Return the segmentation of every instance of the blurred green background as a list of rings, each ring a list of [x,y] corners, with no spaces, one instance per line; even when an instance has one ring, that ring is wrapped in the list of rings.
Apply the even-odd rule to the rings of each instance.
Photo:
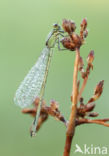
[[[21,155],[26,156],[34,155],[39,156],[61,156],[63,152],[65,140],[65,134],[66,130],[63,124],[56,121],[51,117],[49,119],[43,126],[35,138],[31,138],[29,134],[29,128],[33,120],[30,116],[21,114],[21,109],[14,104],[13,99],[16,90],[20,83],[37,59],[44,46],[46,36],[52,28],[52,24],[56,22],[61,24],[63,18],[71,19],[75,21],[77,26],[77,32],[79,29],[80,23],[83,18],[87,16],[89,34],[85,45],[81,49],[81,56],[83,56],[85,60],[90,50],[95,50],[94,69],[89,78],[89,82],[84,93],[86,103],[93,93],[93,89],[100,80],[104,79],[105,81],[104,91],[102,97],[97,102],[96,111],[100,112],[100,118],[105,117],[109,117],[109,106],[108,102],[109,86],[109,40],[109,0],[34,0],[1,0],[0,3],[0,156],[17,156]],[[58,52],[56,47],[51,65],[45,93],[45,98],[48,104],[51,99],[54,99],[58,101],[60,105],[60,109],[68,120],[71,106],[70,98],[72,87],[72,81],[74,58],[74,53],[67,51]],[[85,125],[77,128],[75,136],[72,144],[71,155],[73,155],[76,142],[82,148],[84,144],[98,146],[107,146],[109,151],[109,128],[97,125]]]

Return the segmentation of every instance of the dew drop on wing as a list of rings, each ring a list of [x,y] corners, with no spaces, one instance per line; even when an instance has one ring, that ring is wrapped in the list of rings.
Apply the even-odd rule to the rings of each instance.
[[[46,47],[45,47],[42,52],[41,55],[38,59],[35,65],[33,66],[24,79],[21,83],[19,87],[16,92],[14,99],[14,102],[19,106],[23,108],[28,106],[32,104],[37,96],[39,96],[41,88],[43,81],[46,68],[46,66],[48,58],[49,52],[50,52],[48,48]]]

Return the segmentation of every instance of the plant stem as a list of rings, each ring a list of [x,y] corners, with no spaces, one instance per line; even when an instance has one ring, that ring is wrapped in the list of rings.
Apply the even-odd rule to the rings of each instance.
[[[75,122],[76,118],[77,106],[78,90],[77,81],[78,71],[78,67],[80,55],[80,53],[79,49],[76,49],[76,53],[75,51],[76,54],[74,68],[73,79],[73,83],[72,98],[72,109],[70,115],[69,122],[66,134],[66,140],[65,145],[64,152],[63,156],[69,156],[70,154],[71,145],[73,136],[74,136],[75,128]]]
[[[78,102],[81,97],[87,83],[88,77],[88,75],[83,81],[83,83],[80,90],[78,97]]]
[[[94,120],[86,119],[81,119],[78,121],[77,122],[76,126],[78,126],[82,124],[96,124],[103,125],[107,127],[109,127],[109,123],[105,123],[109,121],[109,117],[108,119],[98,119]]]

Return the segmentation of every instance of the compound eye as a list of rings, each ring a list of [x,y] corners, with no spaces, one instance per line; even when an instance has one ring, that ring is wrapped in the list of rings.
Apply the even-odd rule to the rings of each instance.
[[[53,24],[54,28],[58,27],[58,24],[54,24],[54,26]]]

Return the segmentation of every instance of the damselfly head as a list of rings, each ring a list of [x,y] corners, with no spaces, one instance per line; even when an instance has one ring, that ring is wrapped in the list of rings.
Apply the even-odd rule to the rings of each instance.
[[[53,23],[53,28],[59,30],[60,28],[60,27],[56,22],[54,25]]]
[[[64,32],[61,28],[56,22],[55,24],[53,24],[54,31]]]

